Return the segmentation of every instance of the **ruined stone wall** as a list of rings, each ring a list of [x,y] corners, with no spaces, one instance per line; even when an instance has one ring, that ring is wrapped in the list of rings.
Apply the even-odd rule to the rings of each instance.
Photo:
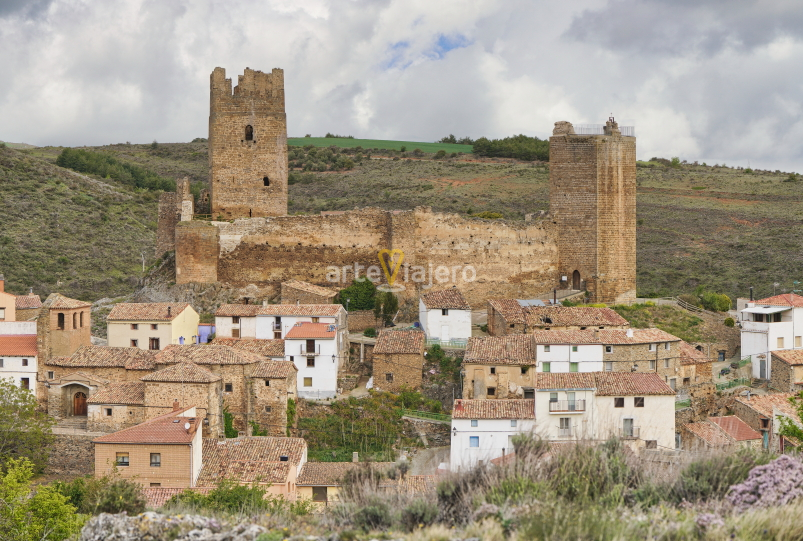
[[[218,282],[219,228],[206,222],[196,221],[180,222],[175,230],[176,248],[176,283],[188,283],[192,282],[205,283]]]
[[[98,435],[73,435],[57,434],[49,450],[48,460],[44,474],[49,475],[67,475],[74,477],[89,475],[94,475],[95,455],[93,441]]]
[[[249,380],[250,413],[248,421],[256,421],[262,430],[267,430],[269,436],[285,436],[287,425],[287,402],[288,396],[295,396],[296,384],[296,377],[295,373],[286,379],[271,379],[253,378]],[[265,385],[265,381],[269,381],[269,385]],[[288,391],[292,392],[292,395],[288,395]]]
[[[412,389],[420,389],[422,382],[423,356],[419,354],[373,354],[373,378],[374,388],[385,391],[398,392],[403,386]],[[389,382],[387,374],[392,374]]]
[[[211,215],[228,219],[246,217],[281,216],[287,214],[287,180],[288,172],[286,123],[283,70],[274,68],[270,74],[246,68],[233,90],[231,79],[226,79],[224,68],[215,68],[210,77],[209,154],[211,197]]]
[[[771,358],[771,379],[769,384],[770,388],[786,393],[795,391],[795,384],[793,367],[783,361],[779,360],[776,356],[772,355]]]
[[[373,310],[360,310],[358,311],[349,311],[347,320],[349,332],[361,332],[369,328],[378,328],[381,324],[381,320],[376,318]]]
[[[175,251],[175,228],[180,221],[192,220],[194,199],[190,191],[189,178],[185,177],[177,180],[176,192],[162,192],[159,199],[158,208],[157,237],[156,256],[160,257],[167,252]]]

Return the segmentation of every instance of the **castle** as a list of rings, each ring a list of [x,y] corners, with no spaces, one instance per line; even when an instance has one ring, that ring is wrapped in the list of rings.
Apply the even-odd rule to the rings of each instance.
[[[432,211],[427,206],[405,211],[387,211],[371,208],[318,216],[288,216],[286,121],[284,106],[283,70],[275,69],[268,74],[246,68],[235,89],[221,67],[211,73],[209,144],[211,215],[205,220],[194,214],[188,181],[179,181],[176,193],[162,193],[159,204],[158,254],[176,250],[176,284],[224,282],[239,287],[252,284],[277,290],[282,281],[298,279],[323,285],[346,287],[355,275],[349,269],[377,267],[380,249],[398,255],[394,286],[403,298],[417,296],[428,286],[453,285],[460,287],[469,303],[480,304],[490,297],[533,297],[558,289],[586,290],[594,302],[620,302],[635,298],[636,290],[636,163],[636,137],[623,134],[612,117],[603,128],[577,130],[569,122],[557,122],[550,141],[550,213],[532,222],[488,220]],[[338,284],[332,284],[332,269],[338,269]],[[424,269],[425,281],[416,278],[417,269]]]

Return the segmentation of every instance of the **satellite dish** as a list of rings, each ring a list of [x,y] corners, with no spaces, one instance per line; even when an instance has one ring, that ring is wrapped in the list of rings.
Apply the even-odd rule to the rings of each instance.
[[[184,428],[187,430],[189,430],[191,426],[189,422],[187,422],[184,424]]]

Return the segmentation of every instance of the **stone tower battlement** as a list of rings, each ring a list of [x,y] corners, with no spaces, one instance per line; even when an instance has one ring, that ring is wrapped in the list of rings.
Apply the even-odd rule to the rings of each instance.
[[[287,214],[287,183],[288,167],[286,143],[287,139],[283,70],[274,68],[270,74],[246,68],[243,75],[238,76],[238,84],[232,89],[232,80],[226,78],[225,69],[218,67],[211,73],[210,81],[209,153],[211,205],[210,210],[212,216],[228,219],[254,217],[281,216]]]

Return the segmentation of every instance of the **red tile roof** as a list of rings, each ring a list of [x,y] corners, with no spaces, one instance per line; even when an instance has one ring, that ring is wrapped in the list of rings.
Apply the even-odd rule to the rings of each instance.
[[[535,419],[535,401],[531,399],[485,400],[455,399],[452,414],[452,419]]]
[[[657,328],[647,329],[616,329],[588,330],[564,330],[534,331],[532,335],[536,344],[571,344],[575,345],[584,344],[628,345],[680,341],[679,338]],[[628,331],[632,331],[632,336],[627,335]]]
[[[222,380],[222,378],[206,369],[190,362],[181,362],[169,366],[163,369],[153,372],[142,377],[140,381],[149,382],[171,382],[194,383],[210,383]]]
[[[366,467],[367,463],[372,469],[379,470],[388,470],[396,463],[388,462],[358,463],[350,462],[306,462],[296,482],[297,486],[340,486],[344,477],[348,472],[361,467]]]
[[[91,303],[69,298],[57,293],[51,293],[43,304],[50,309],[67,309],[86,308],[91,307]]]
[[[289,361],[269,360],[265,360],[253,365],[249,377],[255,378],[278,379],[284,379],[291,376],[298,371],[293,362]]]
[[[485,337],[475,337],[469,338],[463,364],[496,364],[529,365],[535,364],[536,356],[531,335],[514,334],[512,335]]]
[[[294,339],[335,339],[337,332],[337,327],[335,324],[321,323],[301,322],[294,325],[285,335],[285,340]]]
[[[300,438],[270,437],[252,437],[225,440],[205,439],[203,443],[203,466],[197,482],[197,486],[216,486],[221,479],[231,479],[241,482],[284,483],[288,481],[290,466],[299,467],[306,454],[306,441]],[[288,456],[288,461],[281,461],[281,455]]]
[[[281,284],[282,287],[287,287],[316,295],[327,298],[332,298],[338,294],[338,290],[333,288],[329,288],[315,285],[307,282],[296,280],[289,280]]]
[[[526,319],[526,314],[524,308],[514,299],[489,299],[488,302],[489,307],[496,311],[505,319],[508,324],[513,323],[525,323]]]
[[[151,509],[158,509],[165,505],[172,497],[181,494],[186,491],[195,492],[202,494],[208,494],[215,487],[185,488],[173,488],[151,487],[147,487],[142,489],[143,496],[145,497],[147,507]]]
[[[219,307],[215,313],[216,316],[227,317],[233,316],[248,317],[254,317],[258,315],[277,316],[291,316],[300,317],[307,316],[330,317],[337,316],[343,308],[340,304],[309,304],[305,305],[299,304],[252,305],[238,304],[224,304]]]
[[[17,356],[24,357],[29,356],[34,358],[37,354],[37,335],[33,334],[31,335],[0,335],[0,356]]]
[[[420,296],[420,298],[426,308],[431,309],[444,309],[467,310],[471,310],[469,305],[458,288],[452,287],[447,289],[438,291],[433,291]]]
[[[736,401],[752,409],[767,418],[773,418],[775,412],[790,416],[797,418],[796,410],[789,400],[792,397],[797,395],[797,393],[777,393],[779,394],[761,395],[751,395],[749,398],[745,397],[737,397]]]
[[[771,352],[772,356],[787,364],[792,366],[799,365],[803,365],[803,350],[798,349],[796,350],[776,350]]]
[[[712,447],[717,447],[729,445],[732,443],[731,439],[721,430],[714,424],[707,421],[700,422],[688,423],[682,426],[701,439],[707,444]]]
[[[232,347],[246,351],[259,354],[266,357],[284,357],[284,340],[280,339],[245,339],[222,337],[216,337],[211,343],[211,345],[219,345]]]
[[[395,330],[383,329],[378,336],[374,347],[373,354],[423,354],[425,347],[425,336],[422,331],[414,330]]]
[[[654,373],[620,372],[557,373],[547,373],[537,372],[536,387],[539,390],[564,389],[596,389],[596,396],[630,396],[663,395],[675,395],[676,393],[665,383],[661,377]]]
[[[15,308],[18,310],[31,309],[35,309],[39,308],[43,305],[39,296],[35,294],[26,294],[28,295],[17,296],[15,300]]]
[[[89,397],[86,403],[93,404],[108,404],[131,405],[144,405],[145,382],[128,382],[112,383],[99,390]]]
[[[162,364],[180,362],[189,362],[201,365],[237,365],[252,364],[264,360],[264,356],[244,350],[226,346],[214,345],[180,345],[170,344],[156,354],[156,362]]]
[[[754,301],[752,302],[756,306],[760,306],[764,305],[775,306],[803,307],[803,296],[792,293],[788,294],[783,294],[770,297]]]
[[[629,327],[629,322],[611,308],[587,307],[580,306],[576,307],[552,306],[547,307],[532,306],[525,308],[526,322],[529,327],[594,326],[606,326]]]
[[[94,443],[148,444],[187,444],[191,442],[202,421],[200,417],[189,417],[181,415],[192,408],[188,407],[177,411],[169,412],[132,427],[95,439]],[[186,423],[190,423],[190,429],[185,428]]]
[[[762,435],[758,432],[754,430],[742,420],[739,417],[731,415],[732,416],[714,417],[710,417],[708,420],[716,425],[726,433],[729,437],[735,441],[743,441],[761,439]]]
[[[153,370],[156,366],[155,361],[155,352],[147,351],[132,347],[112,347],[88,345],[80,347],[71,357],[53,357],[46,364],[54,366],[73,367],[118,367],[130,370]]]
[[[571,372],[565,373],[548,373],[540,372],[536,374],[536,389],[541,390],[564,389],[595,389],[597,385],[595,380],[594,373]]]
[[[712,362],[714,360],[707,357],[704,352],[698,350],[693,346],[684,341],[680,341],[680,352],[681,364],[683,365],[702,364]]]
[[[119,303],[114,306],[107,317],[107,321],[171,321],[178,317],[184,310],[192,306],[188,303]]]

